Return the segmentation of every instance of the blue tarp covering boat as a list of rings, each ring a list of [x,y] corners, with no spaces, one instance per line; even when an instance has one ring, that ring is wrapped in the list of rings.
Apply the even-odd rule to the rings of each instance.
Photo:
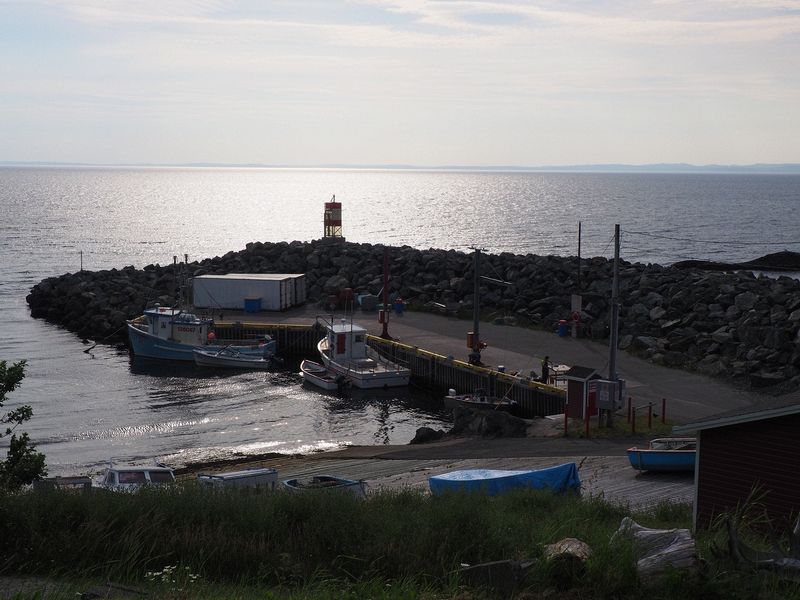
[[[441,495],[447,492],[481,492],[491,495],[498,495],[513,489],[527,488],[538,489],[549,489],[555,493],[559,493],[571,490],[579,491],[581,483],[575,463],[569,463],[558,466],[536,470],[526,470],[522,471],[479,469],[469,470],[461,470],[430,477],[429,482],[431,493],[435,495]]]

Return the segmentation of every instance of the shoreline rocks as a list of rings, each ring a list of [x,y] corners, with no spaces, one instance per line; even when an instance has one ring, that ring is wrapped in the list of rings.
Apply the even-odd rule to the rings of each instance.
[[[784,276],[769,278],[746,272],[711,271],[621,261],[620,274],[620,348],[659,364],[725,378],[740,384],[787,391],[800,387],[800,281]],[[146,305],[156,302],[168,306],[175,303],[177,275],[172,264],[70,273],[35,284],[27,298],[31,314],[98,341],[127,341],[124,322],[141,314]],[[347,287],[358,293],[377,293],[382,285],[383,245],[317,240],[309,242],[249,243],[244,250],[188,264],[189,275],[237,273],[305,273],[309,302],[321,301]],[[480,300],[483,316],[514,325],[555,330],[559,319],[571,320],[570,300],[577,287],[577,257],[502,254],[482,256],[482,272],[514,283],[511,288],[482,284]],[[405,246],[390,248],[390,294],[401,296],[413,310],[435,310],[445,305],[449,311],[468,319],[472,313],[472,255],[457,251],[436,249],[420,250]],[[612,260],[596,257],[582,259],[580,277],[583,301],[579,329],[580,335],[599,340],[608,339]]]

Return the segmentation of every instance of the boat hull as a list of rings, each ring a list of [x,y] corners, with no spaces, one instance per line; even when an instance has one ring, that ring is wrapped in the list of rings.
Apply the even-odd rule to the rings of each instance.
[[[338,377],[327,370],[323,365],[309,360],[303,360],[300,365],[301,374],[304,381],[328,391],[338,391],[346,380],[339,381]]]
[[[194,349],[214,351],[222,350],[226,346],[209,344],[201,346],[181,343],[163,339],[146,332],[129,322],[127,325],[130,344],[133,354],[140,357],[164,360],[173,360],[191,362],[195,362]],[[269,343],[273,345],[267,348],[266,354],[264,345],[244,345],[228,346],[243,354],[267,357],[274,354],[274,342]]]
[[[199,366],[217,368],[251,369],[266,370],[272,367],[272,359],[259,356],[236,353],[227,353],[222,350],[216,351],[195,348],[193,351],[193,356],[195,363]]]
[[[433,495],[442,495],[448,493],[466,492],[470,493],[477,492],[489,495],[499,495],[515,489],[548,489],[557,493],[565,492],[570,490],[579,492],[581,484],[576,465],[572,462],[539,470],[514,471],[481,469],[456,471],[435,476],[429,477],[429,487]]]
[[[696,450],[658,450],[648,449],[632,448],[627,450],[627,454],[631,465],[634,469],[641,471],[684,472],[693,472],[695,468]]]
[[[494,398],[495,397],[484,397],[484,399],[477,399],[471,395],[463,395],[451,396],[449,395],[444,398],[444,406],[449,409],[460,408],[467,408],[477,410],[497,410],[512,413],[517,409],[517,403],[511,400]]]
[[[137,356],[149,358],[169,360],[176,360],[190,362],[194,361],[193,351],[195,346],[170,341],[159,338],[141,330],[128,322],[128,333],[132,352]]]
[[[287,491],[293,493],[316,493],[333,491],[350,493],[360,498],[366,497],[366,483],[362,481],[351,480],[334,476],[326,475],[315,476],[308,480],[293,479],[283,481],[283,488]]]
[[[363,389],[380,389],[390,387],[400,387],[409,385],[411,375],[410,370],[402,368],[374,370],[354,368],[332,360],[325,354],[324,350],[320,349],[320,357],[325,367],[338,375],[342,375],[356,387]]]

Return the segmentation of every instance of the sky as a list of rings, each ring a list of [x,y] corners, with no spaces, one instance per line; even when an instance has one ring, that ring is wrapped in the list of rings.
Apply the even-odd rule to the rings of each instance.
[[[253,163],[276,165],[411,165],[536,166],[611,163],[641,164],[682,162],[696,164],[800,163],[800,0],[23,0],[0,0],[0,161],[50,161],[106,164]]]

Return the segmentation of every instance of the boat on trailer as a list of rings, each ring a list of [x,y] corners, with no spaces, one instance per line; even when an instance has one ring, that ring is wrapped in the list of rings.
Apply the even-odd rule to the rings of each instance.
[[[633,447],[626,450],[631,465],[634,469],[642,471],[654,471],[673,472],[677,471],[692,472],[695,468],[697,442],[695,437],[674,437],[670,438],[658,438],[651,440],[646,448]]]
[[[363,498],[366,494],[367,485],[365,481],[361,480],[353,480],[330,475],[317,475],[306,479],[298,478],[283,481],[284,489],[290,492],[295,493],[330,491],[344,492],[351,493],[358,497]]]
[[[342,319],[338,324],[326,324],[328,334],[318,342],[318,348],[324,367],[337,375],[342,375],[357,388],[370,389],[405,386],[409,384],[411,374],[410,370],[381,356],[366,344],[367,329]]]
[[[227,347],[240,353],[267,356],[270,352],[273,356],[276,349],[274,341],[263,337],[234,345],[225,345],[219,344],[213,332],[213,320],[176,308],[156,306],[145,310],[142,316],[127,322],[128,334],[132,352],[137,356],[157,359],[194,361],[194,348],[217,351]]]

